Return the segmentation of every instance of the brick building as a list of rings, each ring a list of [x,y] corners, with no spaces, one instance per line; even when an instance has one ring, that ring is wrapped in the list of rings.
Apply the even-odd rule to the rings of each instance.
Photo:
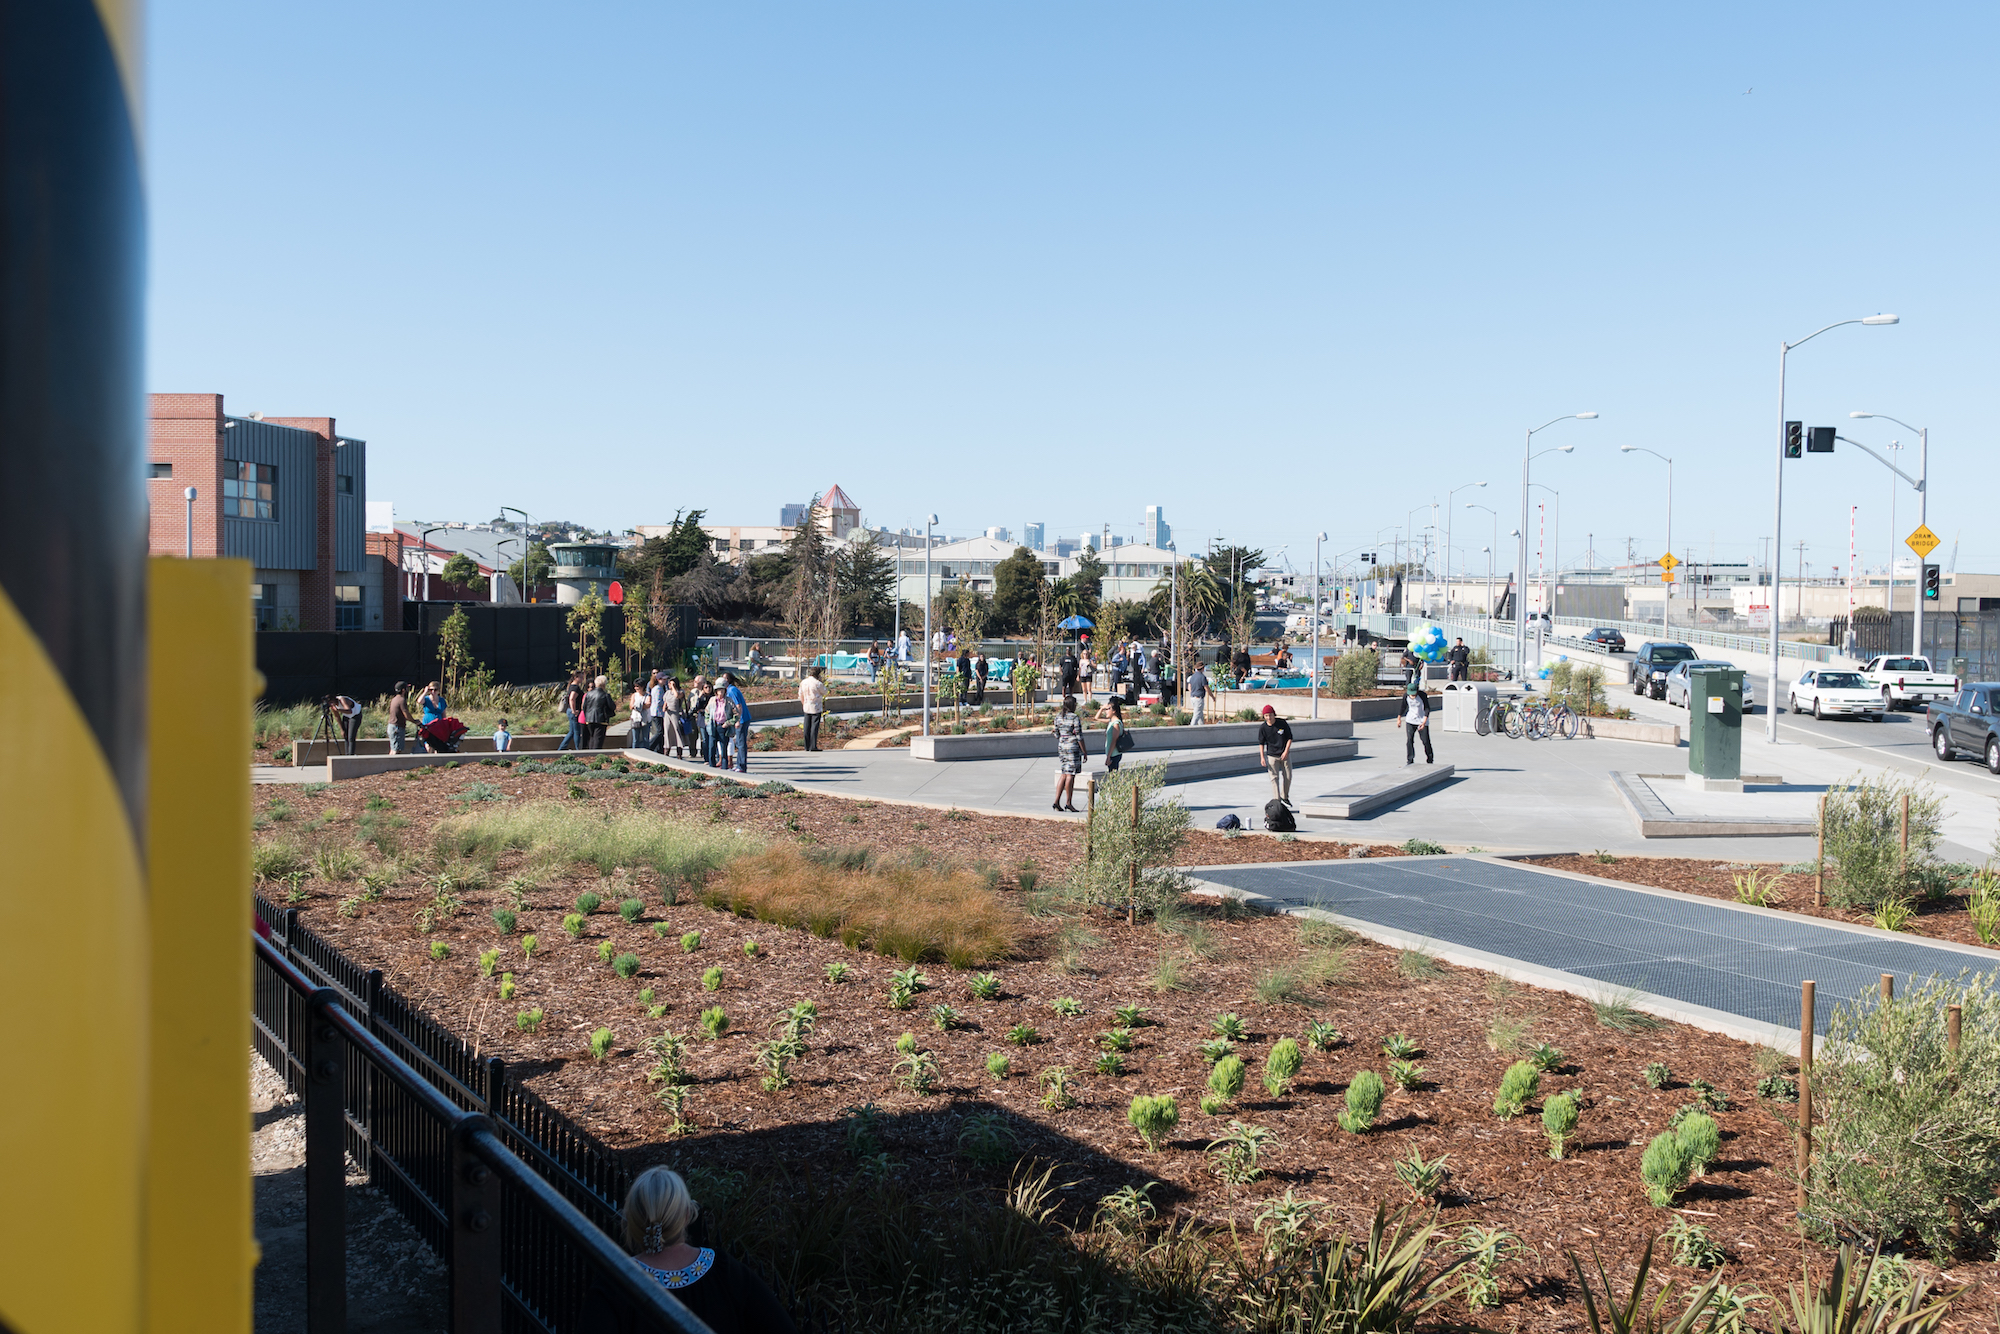
[[[366,442],[338,435],[333,418],[232,417],[225,412],[221,394],[152,394],[150,398],[148,487],[151,552],[179,556],[190,551],[189,487],[194,488],[191,550],[196,557],[237,557],[253,562],[252,609],[258,629],[373,630],[400,628],[400,601],[394,563],[384,568],[385,551],[372,551],[365,538]]]

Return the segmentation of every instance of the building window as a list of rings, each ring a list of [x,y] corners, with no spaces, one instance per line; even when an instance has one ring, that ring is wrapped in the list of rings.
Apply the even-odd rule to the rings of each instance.
[[[250,589],[255,629],[262,631],[274,628],[276,616],[276,584],[251,584]]]
[[[725,553],[729,552],[731,548],[729,539],[725,538],[714,539],[716,551],[719,553]]]
[[[354,478],[350,475],[336,475],[336,491],[342,494],[352,495],[354,491]]]
[[[742,551],[749,551],[753,549],[755,544],[755,540],[751,538],[743,538],[738,540],[738,549]]]
[[[275,483],[277,470],[275,466],[224,459],[222,485],[224,517],[269,520],[275,519]]]
[[[335,613],[334,630],[339,631],[358,631],[364,628],[364,612],[362,602],[362,588],[358,585],[336,585],[334,589]]]
[[[173,466],[171,462],[151,462],[149,466],[148,479],[171,479],[173,475]]]

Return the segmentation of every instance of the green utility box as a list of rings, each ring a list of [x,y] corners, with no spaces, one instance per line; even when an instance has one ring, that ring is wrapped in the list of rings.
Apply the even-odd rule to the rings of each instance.
[[[1688,724],[1689,728],[1689,772],[1691,781],[1697,779],[1716,786],[1732,785],[1740,787],[1742,738],[1744,670],[1713,668],[1689,672]]]

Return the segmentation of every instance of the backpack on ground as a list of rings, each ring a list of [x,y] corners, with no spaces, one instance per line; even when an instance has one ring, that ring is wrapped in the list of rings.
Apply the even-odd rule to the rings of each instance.
[[[1237,830],[1241,828],[1241,821],[1237,815],[1230,813],[1223,816],[1218,820],[1215,827],[1220,831]]]
[[[1291,810],[1281,799],[1273,798],[1264,807],[1264,823],[1266,830],[1283,833],[1296,831],[1296,824]]]

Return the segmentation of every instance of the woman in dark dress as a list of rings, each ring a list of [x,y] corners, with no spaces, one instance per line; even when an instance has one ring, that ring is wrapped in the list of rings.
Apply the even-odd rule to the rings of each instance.
[[[796,1334],[796,1326],[768,1288],[749,1269],[717,1250],[688,1245],[686,1235],[699,1210],[681,1176],[664,1167],[652,1167],[640,1175],[629,1190],[624,1208],[624,1242],[637,1264],[718,1334]],[[653,1329],[609,1280],[599,1277],[587,1296],[578,1328],[586,1334],[626,1334]]]
[[[1075,782],[1083,767],[1085,751],[1083,723],[1076,713],[1076,698],[1066,693],[1062,698],[1061,711],[1054,721],[1053,730],[1059,764],[1054,809],[1078,814],[1073,802]]]

